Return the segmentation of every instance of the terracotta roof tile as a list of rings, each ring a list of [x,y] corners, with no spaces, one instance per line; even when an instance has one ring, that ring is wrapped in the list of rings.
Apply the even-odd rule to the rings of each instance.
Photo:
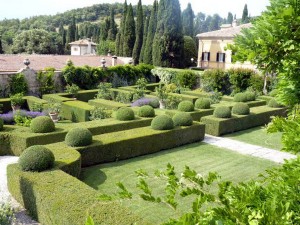
[[[89,39],[83,39],[69,43],[69,45],[88,45],[89,42],[91,42],[91,45],[96,46],[97,44],[93,42],[88,40]]]

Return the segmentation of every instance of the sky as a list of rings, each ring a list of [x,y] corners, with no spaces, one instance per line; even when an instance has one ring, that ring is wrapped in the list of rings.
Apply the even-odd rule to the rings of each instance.
[[[22,19],[28,17],[40,15],[53,15],[72,9],[79,8],[87,6],[91,6],[95,4],[108,3],[112,3],[117,2],[124,3],[124,0],[55,0],[1,0],[0,13],[0,20],[4,19],[4,18],[8,19],[17,18]],[[236,13],[237,18],[241,18],[243,9],[246,3],[248,7],[248,11],[251,16],[256,16],[261,14],[261,12],[265,10],[267,5],[269,5],[269,0],[179,0],[181,5],[181,10],[186,8],[188,3],[190,2],[195,13],[202,12],[208,15],[214,15],[212,14],[217,13],[222,17],[226,18],[229,11],[235,15]],[[142,0],[142,5],[152,5],[154,0]],[[127,0],[128,4],[131,3],[135,6],[139,0]]]

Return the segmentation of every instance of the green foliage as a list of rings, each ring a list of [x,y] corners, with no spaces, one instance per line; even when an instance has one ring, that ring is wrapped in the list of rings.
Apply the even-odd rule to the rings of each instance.
[[[158,115],[160,116],[157,116],[152,120],[151,124],[151,128],[155,130],[170,130],[174,128],[174,124],[172,118],[166,115]]]
[[[21,126],[29,127],[31,123],[32,119],[32,118],[21,114],[20,110],[17,110],[14,115],[14,121],[16,125]]]
[[[209,109],[210,107],[210,103],[211,105],[210,99],[206,98],[200,98],[196,100],[195,104],[195,108],[200,109]]]
[[[145,96],[146,86],[148,82],[147,81],[145,78],[139,78],[136,83],[136,87],[134,92],[133,95],[133,101],[135,101]]]
[[[184,67],[187,68],[193,66],[195,66],[195,62],[191,60],[193,57],[194,61],[197,57],[197,48],[195,40],[192,38],[192,34],[191,36],[184,36]]]
[[[278,95],[278,90],[277,89],[273,89],[269,94],[269,96],[274,97],[276,97],[277,93]]]
[[[138,116],[143,117],[153,117],[155,116],[155,112],[153,108],[154,107],[152,107],[149,105],[145,105],[140,107],[138,112]]]
[[[2,131],[3,130],[4,122],[2,118],[0,118],[0,131]]]
[[[80,89],[76,84],[70,84],[72,85],[67,85],[66,88],[66,92],[70,94],[74,97],[75,97]]]
[[[136,31],[135,33],[136,37],[133,50],[132,57],[134,61],[134,64],[138,64],[142,47],[143,42],[143,38],[144,34],[143,35],[144,28],[144,24],[143,20],[144,18],[143,13],[143,9],[141,0],[139,0],[137,8],[137,12],[136,27]]]
[[[115,101],[123,103],[129,103],[131,102],[133,98],[133,94],[130,92],[119,92],[115,98]]]
[[[178,106],[178,110],[184,112],[190,112],[194,111],[194,106],[192,102],[190,101],[185,100],[185,101],[180,102]]]
[[[157,86],[155,89],[155,92],[157,93],[155,93],[159,100],[163,101],[167,99],[168,95],[167,90],[166,92],[166,87],[160,83],[158,88]]]
[[[127,107],[121,107],[123,108],[119,108],[116,113],[116,118],[117,120],[126,121],[133,120],[135,119],[134,112],[131,108]]]
[[[241,23],[244,24],[249,23],[250,18],[248,14],[248,11],[247,4],[245,4],[244,7],[242,15]]]
[[[195,16],[190,3],[188,3],[187,7],[182,13],[182,20],[183,34],[187,36],[193,37],[194,35],[194,18]]]
[[[10,101],[12,106],[22,106],[22,105],[25,101],[25,99],[23,99],[23,95],[24,97],[23,93],[18,93],[10,96]]]
[[[99,120],[109,118],[113,117],[112,116],[112,111],[101,107],[95,107],[93,108],[95,109],[91,110],[90,115],[90,120]]]
[[[112,95],[109,89],[112,88],[112,84],[111,83],[107,83],[101,82],[98,86],[98,93],[96,97],[98,99],[103,99],[110,100],[112,99]]]
[[[239,93],[235,94],[234,97],[233,101],[236,102],[242,102],[255,101],[256,97],[255,92],[246,91],[248,92]]]
[[[9,225],[13,224],[15,220],[14,211],[14,210],[9,204],[5,203],[0,203],[0,224],[3,225]]]
[[[250,113],[250,109],[248,105],[246,103],[240,102],[238,103],[237,103],[233,106],[232,111],[233,114],[242,115],[248,115]]]
[[[39,84],[39,88],[40,96],[51,93],[55,90],[54,83],[54,73],[55,69],[53,68],[45,68],[45,71],[38,71],[37,76],[37,80]]]
[[[21,169],[21,170],[26,171],[34,171],[38,172],[53,168],[55,158],[52,152],[47,148],[41,145],[34,145],[24,150],[24,152],[20,155],[19,162],[18,162]]]
[[[150,103],[148,104],[154,108],[159,108],[159,104],[160,106],[159,101],[157,98],[153,98],[155,99],[152,99]]]
[[[223,94],[230,94],[231,90],[230,89],[231,86],[228,73],[221,69],[213,69],[209,70],[205,70],[201,77],[201,86],[204,91],[209,92],[217,90],[217,92],[221,92]]]
[[[134,46],[136,36],[135,31],[135,23],[134,18],[132,5],[130,4],[129,4],[124,25],[123,47],[123,56],[130,57],[132,56],[132,53]]]
[[[116,44],[115,41],[107,40],[100,40],[99,44],[97,46],[97,54],[100,55],[107,55],[109,51],[110,51],[113,56],[115,53]]]
[[[92,133],[86,128],[78,127],[70,130],[69,131],[66,136],[65,138],[65,142],[68,146],[77,147],[90,145],[92,142]]]
[[[196,72],[189,70],[185,70],[181,72],[179,72],[176,76],[176,83],[178,83],[181,87],[186,88],[192,89],[193,88],[196,86],[198,77],[196,73]]]
[[[276,99],[272,99],[268,102],[268,106],[274,108],[279,108],[283,107],[281,104],[276,101]]]
[[[229,107],[225,106],[219,106],[217,107],[216,107],[213,113],[213,115],[217,118],[231,118],[231,109]]]
[[[54,123],[49,117],[45,116],[40,116],[33,119],[30,124],[30,128],[33,133],[49,133],[55,131],[55,125]]]
[[[181,113],[177,113],[172,117],[173,123],[174,121],[174,126],[191,126],[193,123],[193,119],[191,115],[189,113],[185,112],[179,112]]]
[[[182,98],[174,95],[168,95],[166,101],[166,108],[169,109],[177,109],[179,104],[182,100]]]
[[[8,82],[9,82],[10,95],[11,94],[13,95],[19,93],[26,94],[28,91],[28,85],[25,77],[24,74],[20,73],[12,76],[11,77]]]

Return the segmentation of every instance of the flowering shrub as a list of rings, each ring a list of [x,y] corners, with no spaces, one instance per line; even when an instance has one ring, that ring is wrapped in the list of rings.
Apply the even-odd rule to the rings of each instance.
[[[142,97],[144,98],[141,98],[137,100],[130,105],[133,107],[139,107],[145,105],[149,105],[153,106],[153,104],[152,103],[157,99],[153,98],[148,98]]]
[[[16,123],[18,122],[14,119],[17,118],[18,121],[23,120],[22,118],[29,118],[31,119],[39,116],[43,116],[46,114],[43,112],[38,112],[22,110],[18,110],[16,111],[11,111],[7,113],[1,114],[0,113],[0,118],[2,118],[4,122],[4,124],[11,124]]]

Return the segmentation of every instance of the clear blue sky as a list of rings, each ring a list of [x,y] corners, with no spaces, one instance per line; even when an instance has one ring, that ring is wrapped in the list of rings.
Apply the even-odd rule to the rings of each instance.
[[[28,17],[39,15],[51,15],[68,10],[76,8],[80,8],[86,6],[90,6],[94,4],[119,2],[123,4],[124,0],[54,0],[1,0],[0,13],[0,20],[7,18],[7,19],[16,18],[22,19]],[[244,5],[247,4],[248,6],[248,13],[252,16],[260,15],[262,11],[264,11],[269,4],[269,0],[180,0],[182,10],[186,8],[188,2],[190,2],[195,13],[201,12],[212,15],[212,14],[217,13],[223,17],[227,17],[228,12],[231,11],[232,13],[237,15],[237,18],[241,18]],[[142,3],[148,5],[152,5],[153,0],[142,0]],[[138,0],[127,0],[128,3],[137,4]]]

